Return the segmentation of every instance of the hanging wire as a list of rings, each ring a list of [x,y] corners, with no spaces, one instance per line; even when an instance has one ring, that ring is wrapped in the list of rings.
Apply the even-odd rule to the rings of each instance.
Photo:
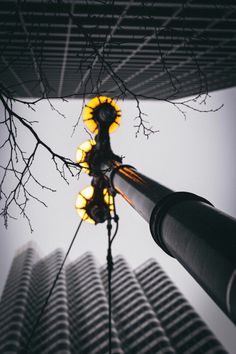
[[[108,351],[109,354],[112,354],[112,323],[111,319],[112,313],[112,302],[111,304],[112,296],[112,291],[111,287],[112,273],[114,266],[112,254],[112,243],[118,231],[119,223],[118,224],[119,218],[117,214],[116,215],[115,200],[113,195],[114,212],[114,216],[113,218],[110,216],[107,221],[108,244],[107,255],[107,262],[108,282],[108,337],[109,341],[108,346],[109,350]],[[111,235],[112,225],[112,219],[114,220],[116,224],[116,228],[114,233],[113,236]]]
[[[111,249],[111,243],[112,245],[111,236],[111,228],[112,230],[111,218],[109,218],[107,222],[108,238],[107,260],[108,282],[108,328],[108,333],[109,345],[108,343],[109,350],[109,354],[113,353],[112,352],[112,332],[111,313],[111,280],[113,268],[114,267]]]
[[[31,332],[27,342],[26,344],[20,352],[20,354],[27,354],[30,348],[30,346],[32,339],[39,324],[46,308],[57,282],[62,270],[65,263],[72,247],[78,233],[82,224],[83,220],[82,218],[76,230],[68,249],[61,265],[57,273],[52,285],[39,314],[34,324]]]
[[[119,223],[119,217],[116,211],[115,196],[116,193],[115,192],[111,190],[111,189],[110,187],[111,193],[111,194],[113,197],[113,204],[114,208],[113,215],[114,213],[113,219],[116,224],[116,228],[114,233],[111,239],[111,243],[112,243],[118,231]]]

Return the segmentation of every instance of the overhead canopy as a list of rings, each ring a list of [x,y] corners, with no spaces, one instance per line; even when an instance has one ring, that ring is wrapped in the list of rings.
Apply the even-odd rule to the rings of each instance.
[[[1,84],[10,91],[14,97],[40,97],[43,93],[53,97],[58,97],[70,95],[92,97],[97,94],[115,97],[122,94],[131,99],[136,95],[152,98],[182,97],[233,86],[236,84],[235,58],[236,50],[236,4],[234,0],[223,1],[201,0],[186,1],[178,0],[143,1],[87,1],[83,0],[67,1],[52,1],[30,0],[21,1],[11,0],[1,0],[0,5],[0,42],[1,54],[0,58]]]

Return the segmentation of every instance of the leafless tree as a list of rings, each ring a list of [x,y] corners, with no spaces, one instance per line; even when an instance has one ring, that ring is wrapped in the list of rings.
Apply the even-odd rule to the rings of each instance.
[[[153,68],[158,64],[161,68],[149,79],[150,87],[141,92],[138,84],[132,84],[132,79],[140,74],[141,70],[136,72],[126,80],[120,76],[117,66],[121,68],[124,63],[114,65],[111,59],[111,48],[116,47],[122,49],[122,43],[115,40],[115,32],[123,28],[122,21],[127,14],[134,1],[128,1],[118,16],[115,10],[116,1],[81,1],[84,7],[88,6],[87,19],[93,21],[96,16],[90,11],[90,3],[102,5],[104,13],[109,13],[109,23],[106,27],[105,39],[94,38],[73,11],[76,2],[70,1],[55,0],[39,1],[39,4],[45,4],[49,7],[56,4],[54,16],[59,18],[62,12],[67,14],[68,28],[68,34],[72,24],[85,43],[82,50],[78,52],[76,73],[80,73],[81,79],[76,89],[66,95],[62,95],[62,79],[57,93],[49,81],[45,64],[47,60],[44,53],[44,42],[51,33],[53,25],[49,23],[44,24],[44,36],[42,36],[42,23],[32,22],[28,30],[24,15],[24,6],[31,1],[16,0],[10,2],[9,8],[6,12],[6,20],[2,25],[1,32],[6,34],[1,46],[1,74],[10,72],[14,79],[15,85],[0,81],[1,119],[0,123],[3,138],[0,145],[0,149],[8,155],[1,167],[0,196],[2,205],[1,214],[7,227],[9,218],[15,217],[11,212],[11,206],[17,207],[20,214],[26,218],[32,231],[32,227],[27,211],[27,204],[30,199],[34,199],[40,203],[45,204],[41,197],[34,194],[30,188],[32,182],[43,189],[54,191],[54,189],[41,183],[38,177],[32,171],[32,166],[37,159],[38,149],[44,149],[52,160],[56,170],[65,182],[69,183],[71,177],[80,175],[80,167],[68,158],[57,153],[39,136],[34,122],[19,114],[16,108],[22,105],[36,111],[40,101],[47,100],[51,108],[55,110],[53,99],[57,98],[65,101],[71,98],[82,98],[85,105],[85,100],[96,95],[109,95],[115,99],[124,100],[128,97],[136,101],[137,111],[135,122],[136,135],[143,133],[147,138],[158,131],[146,121],[141,105],[143,99],[150,99],[158,101],[163,101],[175,107],[185,118],[187,110],[191,109],[200,112],[216,112],[222,105],[211,110],[205,109],[205,104],[209,95],[207,80],[204,69],[198,60],[197,47],[200,41],[207,41],[204,31],[198,32],[186,25],[185,11],[191,1],[183,1],[181,6],[176,10],[175,17],[182,25],[181,30],[173,27],[171,21],[166,20],[160,28],[151,24],[155,22],[152,16],[152,6],[151,2],[140,1],[141,14],[137,15],[137,19],[142,21],[144,29],[148,29],[148,34],[145,34],[139,49],[150,41],[155,39],[156,51],[156,60],[146,65],[142,70]],[[169,56],[178,48],[182,48],[186,54],[185,64],[191,61],[195,63],[193,71],[198,78],[195,97],[189,99],[175,99],[180,96],[183,85],[168,61]],[[23,81],[13,67],[18,60],[23,60],[29,55],[35,76]],[[23,128],[32,135],[34,141],[29,151],[25,152],[18,138],[18,133]],[[166,92],[164,87],[160,98],[152,94],[155,81],[168,76],[170,90]],[[39,91],[38,98],[25,99],[18,96],[19,86],[27,95],[32,96],[28,86]],[[16,47],[14,41],[17,36],[17,25],[24,34],[24,41],[19,47],[17,52],[13,51]],[[161,41],[162,37],[167,37],[171,44],[171,50],[163,48]],[[191,80],[191,72],[186,71],[181,77]],[[103,88],[108,79],[113,83],[109,90]],[[15,26],[9,26],[8,16],[15,19]],[[9,175],[14,183],[10,190],[7,186]],[[78,120],[73,126],[73,130],[77,129],[81,113]],[[224,6],[225,13],[229,13],[233,10]],[[222,3],[218,1],[214,4],[222,9]],[[67,62],[63,61],[63,74]],[[46,17],[46,13],[41,13],[41,17]],[[182,37],[176,42],[173,38]],[[175,69],[181,68],[181,62]],[[32,33],[32,25],[34,29],[34,37]],[[12,49],[12,54],[6,56]],[[60,116],[63,113],[56,111]],[[32,15],[29,11],[28,16]]]

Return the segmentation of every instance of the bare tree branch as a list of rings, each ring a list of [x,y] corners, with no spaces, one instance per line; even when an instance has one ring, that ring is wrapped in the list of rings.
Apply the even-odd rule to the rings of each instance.
[[[40,19],[31,18],[27,20],[25,8],[29,1],[18,0],[10,6],[9,14],[14,18],[14,25],[9,29],[7,21],[3,23],[2,30],[6,35],[0,50],[1,65],[0,72],[2,76],[9,71],[14,78],[14,82],[0,82],[0,100],[4,113],[0,121],[0,126],[4,132],[0,146],[0,150],[7,152],[7,159],[0,167],[1,176],[0,185],[0,198],[3,205],[1,212],[6,228],[10,218],[15,218],[14,213],[16,209],[27,221],[31,230],[33,230],[28,213],[27,208],[29,201],[33,200],[45,206],[45,202],[32,192],[32,184],[37,185],[40,189],[54,192],[54,189],[41,183],[38,177],[33,173],[33,167],[38,157],[38,153],[40,149],[46,152],[59,175],[66,183],[70,184],[70,177],[78,177],[80,173],[80,167],[68,158],[56,152],[39,136],[35,127],[35,121],[30,121],[16,111],[16,103],[23,105],[35,112],[38,108],[38,103],[46,99],[50,108],[65,120],[66,116],[53,105],[52,98],[59,98],[63,101],[73,98],[82,98],[83,105],[72,127],[72,135],[77,129],[86,99],[98,95],[108,95],[117,100],[133,99],[137,108],[137,115],[134,119],[134,126],[137,137],[140,133],[148,138],[159,131],[148,122],[146,114],[142,110],[142,100],[151,100],[160,101],[175,107],[185,119],[189,110],[200,112],[217,112],[223,105],[210,109],[206,109],[206,102],[209,97],[207,77],[200,59],[202,54],[198,52],[198,44],[204,42],[208,45],[208,39],[204,30],[198,31],[187,25],[187,12],[192,0],[182,1],[182,6],[176,7],[174,12],[160,26],[152,12],[154,3],[140,1],[141,12],[137,17],[143,31],[142,40],[120,63],[112,57],[112,49],[116,48],[124,52],[126,43],[117,39],[117,32],[127,30],[124,20],[132,8],[134,1],[128,1],[121,9],[119,14],[115,11],[116,1],[104,1],[94,0],[93,4],[102,6],[104,12],[109,14],[109,23],[103,36],[94,36],[77,15],[75,9],[78,4],[71,1],[55,0],[49,0],[42,3],[43,15],[46,16],[47,9],[54,11],[53,16],[65,16],[67,27],[58,89],[54,88],[49,81],[47,73],[50,68],[50,61],[45,53],[44,47],[47,40],[51,35],[51,26],[49,22],[44,27],[44,33],[42,33]],[[63,85],[66,81],[66,67],[69,55],[70,41],[72,32],[78,44],[74,73],[80,78],[76,84],[74,91],[63,96]],[[141,51],[152,42],[157,54],[154,59],[126,77],[122,76],[122,71],[134,58],[137,53]],[[192,80],[193,75],[197,93],[190,99],[175,99],[183,90],[182,77]],[[32,69],[32,78],[22,79],[20,71],[15,69],[18,62],[23,57],[27,58],[26,62]],[[103,14],[93,14],[90,4],[87,0],[83,5],[88,7],[86,18],[99,31],[99,24],[103,19]],[[25,152],[18,138],[18,131],[24,129],[30,134],[33,142],[31,148]],[[222,12],[222,18],[227,19],[235,10],[233,6],[225,6],[223,1],[214,1],[214,6]],[[7,54],[14,42],[16,28],[25,37],[17,53]],[[187,59],[171,67],[169,62],[176,50],[183,50]],[[153,74],[145,80],[138,82],[132,81],[147,70],[153,70]],[[191,63],[191,70],[185,72],[180,78],[178,70]],[[19,98],[16,93],[19,86],[30,99]],[[157,84],[162,91],[160,97],[154,96],[153,91]],[[206,25],[205,30],[210,28],[222,19],[216,19]],[[167,39],[171,45],[167,50],[162,43],[163,38]],[[36,88],[41,92],[40,97],[32,98]],[[13,187],[9,190],[7,181],[9,177],[12,181]],[[212,46],[207,49],[209,53],[217,47]],[[172,26],[173,18],[179,26]],[[166,82],[168,82],[168,93],[166,89]],[[218,46],[222,45],[221,41]]]

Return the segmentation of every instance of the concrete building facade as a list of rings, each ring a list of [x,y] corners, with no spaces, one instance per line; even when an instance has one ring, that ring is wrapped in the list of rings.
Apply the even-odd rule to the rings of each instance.
[[[108,313],[107,270],[105,265],[101,267],[97,264],[92,254],[87,253],[69,264],[63,269],[45,310],[32,337],[32,330],[38,317],[63,259],[63,253],[58,249],[46,257],[40,258],[34,247],[30,246],[17,254],[13,261],[5,287],[0,304],[0,352],[6,354],[14,353],[63,354],[87,353],[102,354],[108,353]],[[149,260],[133,271],[122,256],[117,256],[114,260],[114,269],[112,276],[112,354],[156,354],[160,353],[197,354],[220,354],[227,353],[222,346],[171,281],[155,260]]]

